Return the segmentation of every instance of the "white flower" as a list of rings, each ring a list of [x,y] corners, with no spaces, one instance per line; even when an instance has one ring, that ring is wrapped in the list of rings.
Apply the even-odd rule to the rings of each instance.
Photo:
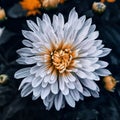
[[[39,18],[37,18],[37,24],[29,20],[28,19],[27,23],[31,31],[22,30],[22,33],[26,39],[22,41],[26,47],[18,50],[17,52],[21,57],[16,61],[20,64],[33,65],[32,67],[29,67],[18,70],[15,74],[15,78],[20,79],[18,78],[23,78],[19,89],[22,89],[21,96],[24,97],[32,93],[33,93],[32,99],[35,100],[40,97],[45,105],[47,109],[50,109],[54,103],[56,109],[59,110],[65,106],[65,102],[72,107],[75,107],[75,101],[83,100],[85,96],[91,96],[98,97],[99,88],[94,81],[97,81],[101,78],[98,76],[106,76],[112,74],[106,69],[104,69],[109,63],[99,60],[99,58],[107,55],[111,50],[107,48],[103,48],[102,40],[94,40],[98,37],[99,33],[95,31],[96,25],[91,25],[92,21],[92,18],[86,20],[85,16],[78,18],[78,15],[74,8],[72,9],[69,15],[68,21],[65,24],[64,18],[62,14],[54,15],[52,24],[48,15],[44,14],[42,20]]]

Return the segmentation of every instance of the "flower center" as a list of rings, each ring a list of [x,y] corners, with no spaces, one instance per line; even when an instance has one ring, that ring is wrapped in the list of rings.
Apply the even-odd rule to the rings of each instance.
[[[72,60],[73,56],[72,55],[72,51],[70,49],[67,49],[63,50],[56,50],[52,52],[51,51],[51,56],[52,62],[56,69],[61,73],[63,73],[67,68],[70,64]]]

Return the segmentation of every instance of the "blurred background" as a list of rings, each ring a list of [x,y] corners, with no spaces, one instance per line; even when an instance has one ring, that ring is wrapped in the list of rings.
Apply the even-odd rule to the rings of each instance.
[[[0,120],[120,120],[120,82],[119,84],[120,78],[120,0],[50,0],[49,4],[44,0],[0,0]],[[24,38],[22,35],[21,30],[27,30],[28,28],[26,24],[26,20],[31,20],[35,21],[36,17],[38,16],[41,18],[44,13],[46,13],[52,18],[53,14],[58,14],[59,12],[63,14],[66,21],[70,11],[74,6],[79,15],[80,16],[85,15],[89,18],[93,18],[93,23],[95,23],[100,34],[98,38],[102,39],[105,46],[112,49],[112,52],[106,57],[104,59],[109,62],[108,68],[111,72],[113,76],[107,76],[103,78],[97,83],[100,88],[100,97],[98,98],[89,97],[82,101],[77,102],[76,107],[73,109],[66,105],[66,107],[58,112],[56,111],[54,107],[49,111],[46,110],[43,104],[41,99],[34,101],[31,100],[31,95],[25,98],[21,98],[20,93],[18,89],[21,80],[14,79],[14,73],[19,69],[24,66],[16,64],[16,60],[19,56],[16,52],[19,48],[23,47],[22,42]]]

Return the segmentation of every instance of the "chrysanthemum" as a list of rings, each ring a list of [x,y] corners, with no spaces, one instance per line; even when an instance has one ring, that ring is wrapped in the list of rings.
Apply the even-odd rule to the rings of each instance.
[[[72,9],[69,15],[68,21],[65,23],[63,15],[59,13],[58,16],[56,15],[53,16],[53,21],[52,23],[48,15],[44,14],[42,20],[39,18],[37,18],[37,24],[29,20],[28,19],[27,23],[31,31],[22,30],[22,33],[26,39],[22,41],[26,47],[20,49],[16,52],[21,56],[17,61],[19,64],[32,65],[32,67],[28,67],[18,70],[15,74],[15,78],[19,79],[20,78],[24,78],[21,83],[19,89],[22,89],[21,94],[22,97],[28,96],[30,93],[34,93],[32,99],[35,100],[40,97],[45,105],[47,109],[50,109],[54,103],[56,109],[59,110],[65,106],[65,102],[72,107],[75,107],[75,101],[83,100],[84,96],[91,96],[98,97],[99,89],[97,85],[94,81],[97,81],[101,78],[98,76],[106,76],[110,74],[110,73],[107,69],[103,69],[108,65],[108,63],[98,59],[107,55],[111,50],[107,48],[103,48],[102,40],[95,40],[99,35],[98,31],[95,31],[95,25],[91,25],[92,21],[91,18],[86,20],[85,16],[78,18],[78,15],[74,8]]]

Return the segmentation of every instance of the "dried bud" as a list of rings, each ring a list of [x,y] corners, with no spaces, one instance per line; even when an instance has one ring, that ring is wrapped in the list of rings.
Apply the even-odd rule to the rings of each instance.
[[[4,20],[6,17],[5,10],[4,9],[0,9],[0,20]]]
[[[105,89],[109,91],[113,91],[116,85],[116,83],[119,81],[114,80],[116,79],[111,76],[106,76],[106,78],[105,76],[103,80]]]
[[[44,0],[40,3],[42,3],[42,7],[45,8],[51,8],[58,7],[56,6],[60,3],[64,3],[64,0]]]
[[[0,84],[3,84],[7,82],[8,78],[8,76],[4,74],[1,74],[0,77]]]
[[[112,3],[116,1],[117,0],[107,0],[107,2]]]
[[[102,13],[105,11],[106,7],[106,5],[104,3],[100,2],[94,2],[92,6],[92,8],[95,12]]]
[[[29,11],[27,12],[27,16],[39,14],[40,13],[39,10],[41,8],[41,4],[39,0],[22,0],[20,3],[20,4],[24,10],[25,10]]]
[[[107,2],[112,3],[116,1],[117,0],[101,0],[101,2],[104,2],[102,3]]]

